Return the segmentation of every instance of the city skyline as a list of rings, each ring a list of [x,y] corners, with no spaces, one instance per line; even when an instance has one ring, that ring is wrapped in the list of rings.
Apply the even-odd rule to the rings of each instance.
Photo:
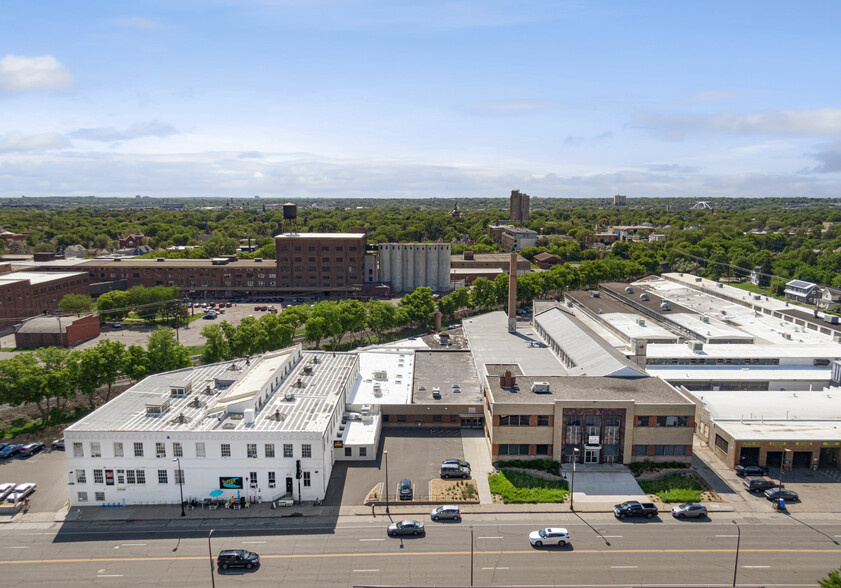
[[[132,3],[9,3],[1,16],[0,65],[0,196],[95,196],[212,197],[505,197],[513,186],[535,197],[678,197],[839,196],[841,185],[841,109],[838,77],[827,70],[841,51],[835,28],[841,8],[828,1],[795,6],[780,2],[709,3],[443,2],[403,5],[374,1],[229,1],[164,3],[152,0]]]

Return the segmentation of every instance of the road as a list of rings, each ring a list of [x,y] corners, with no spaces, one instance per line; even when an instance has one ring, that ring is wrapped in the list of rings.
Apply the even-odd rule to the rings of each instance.
[[[216,529],[212,541],[212,554],[224,548],[243,548],[258,551],[263,561],[261,569],[216,574],[216,586],[273,585],[326,587],[363,585],[470,586],[470,523],[473,533],[473,583],[477,586],[539,585],[543,586],[690,585],[729,586],[733,580],[737,532],[729,514],[709,521],[675,521],[669,516],[642,522],[620,522],[607,513],[578,516],[574,514],[556,515],[550,521],[540,515],[475,515],[460,523],[433,523],[426,516],[427,536],[400,539],[386,537],[387,518],[354,517],[239,521],[235,528]],[[4,586],[166,586],[211,585],[207,538],[211,521],[145,521],[114,523],[28,523],[0,525],[0,570]],[[841,517],[834,515],[800,521],[771,513],[740,518],[741,540],[737,580],[739,585],[810,586],[841,563]],[[526,534],[545,525],[568,527],[573,543],[565,548],[531,548]]]

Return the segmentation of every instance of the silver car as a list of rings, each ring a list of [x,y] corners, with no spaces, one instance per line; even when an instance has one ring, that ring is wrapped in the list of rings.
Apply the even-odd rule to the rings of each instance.
[[[680,519],[687,518],[705,518],[707,515],[707,510],[705,506],[699,503],[683,503],[672,508],[672,515],[676,518]]]
[[[450,505],[445,505],[435,508],[430,514],[432,520],[436,521],[440,519],[450,519],[458,522],[461,518],[460,510],[458,506]]]

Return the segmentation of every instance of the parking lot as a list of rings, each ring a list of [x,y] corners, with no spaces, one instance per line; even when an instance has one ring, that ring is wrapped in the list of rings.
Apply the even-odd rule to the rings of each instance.
[[[463,458],[463,449],[460,429],[417,429],[383,428],[377,460],[368,462],[337,462],[332,473],[325,504],[339,506],[349,506],[360,505],[370,490],[378,483],[385,482],[385,459],[382,451],[388,450],[388,476],[390,500],[397,502],[397,486],[401,479],[408,478],[413,483],[415,500],[424,500],[429,494],[429,481],[439,478],[441,460],[448,458]]]
[[[53,451],[47,450],[28,457],[20,457],[16,456],[6,459],[0,460],[0,483],[13,482],[17,484],[32,482],[37,483],[37,488],[34,494],[30,495],[29,512],[35,512],[54,513],[65,506],[69,494],[68,492],[65,453],[61,450]]]

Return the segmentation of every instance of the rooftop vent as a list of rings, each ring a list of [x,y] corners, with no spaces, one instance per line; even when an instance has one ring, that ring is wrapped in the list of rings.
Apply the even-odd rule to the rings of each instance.
[[[313,371],[313,370],[312,366],[306,365],[308,366],[304,366],[303,371],[304,374],[307,375],[312,375]]]
[[[287,401],[293,401],[295,398],[294,393],[290,392],[285,393],[284,399]]]
[[[234,423],[224,423],[222,426],[222,428],[228,430],[236,428]]]
[[[639,326],[645,326],[646,324],[645,319],[643,318],[638,318],[637,317],[636,322]]]
[[[701,322],[708,324],[709,324],[710,320],[711,319],[707,316],[703,315],[700,318]]]
[[[722,283],[717,283],[717,287],[719,288],[723,288],[724,286],[724,284]]]

